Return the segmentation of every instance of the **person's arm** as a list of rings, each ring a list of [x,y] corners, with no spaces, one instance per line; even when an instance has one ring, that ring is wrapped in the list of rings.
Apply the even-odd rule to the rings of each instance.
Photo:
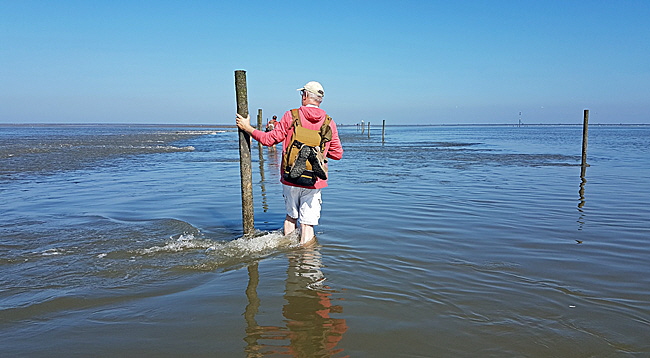
[[[327,157],[336,160],[341,160],[343,153],[343,149],[340,140],[335,122],[332,121],[330,124],[332,131],[332,139],[329,143],[329,147],[327,153]]]
[[[250,115],[245,118],[239,114],[237,114],[236,123],[238,128],[250,134],[252,138],[258,141],[265,146],[272,146],[282,142],[285,138],[288,132],[288,128],[286,128],[279,123],[274,126],[274,129],[268,132],[264,132],[257,129],[250,125]]]

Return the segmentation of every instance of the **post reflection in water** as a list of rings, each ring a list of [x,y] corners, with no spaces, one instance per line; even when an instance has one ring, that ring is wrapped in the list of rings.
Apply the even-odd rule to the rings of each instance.
[[[288,267],[284,298],[286,302],[283,307],[284,325],[280,326],[257,324],[255,316],[261,304],[255,291],[259,280],[257,264],[249,266],[249,284],[246,291],[248,302],[245,315],[247,326],[245,340],[247,344],[245,349],[247,357],[261,357],[269,355],[286,355],[294,357],[346,357],[337,345],[347,329],[346,319],[330,317],[334,313],[342,313],[342,307],[332,302],[334,290],[324,284],[325,278],[321,270],[321,255],[317,248],[309,248],[288,253]]]
[[[586,166],[582,164],[581,168],[581,172],[580,176],[581,180],[579,192],[579,196],[578,211],[581,213],[578,220],[579,226],[578,230],[582,230],[584,223],[584,217],[585,213],[583,209],[586,201],[585,196],[585,187],[587,182],[586,177]]]
[[[259,327],[256,322],[255,317],[259,309],[260,303],[259,297],[257,295],[257,288],[259,281],[258,263],[255,263],[248,266],[249,281],[246,290],[246,294],[248,301],[244,314],[247,326],[246,331],[246,337],[243,339],[247,342],[246,351],[249,357],[254,357],[256,356],[249,354],[255,351],[257,344],[257,340],[260,335]]]

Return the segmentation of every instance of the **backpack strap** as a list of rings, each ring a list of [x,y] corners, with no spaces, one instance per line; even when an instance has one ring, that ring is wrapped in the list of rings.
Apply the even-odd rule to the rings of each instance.
[[[321,142],[320,147],[321,147],[321,151],[324,151],[326,143],[332,140],[332,130],[330,126],[330,121],[331,123],[332,119],[328,114],[320,129]]]
[[[292,109],[291,111],[292,115],[293,123],[294,126],[301,127],[301,122],[299,114],[299,109]]]

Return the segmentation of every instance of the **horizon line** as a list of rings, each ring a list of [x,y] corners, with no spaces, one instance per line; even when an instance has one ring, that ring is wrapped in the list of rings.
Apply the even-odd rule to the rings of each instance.
[[[144,123],[140,122],[136,123],[122,122],[28,122],[24,123],[0,123],[0,126],[46,126],[50,125],[69,126],[107,126],[111,125],[120,126],[164,126],[187,127],[219,127],[236,128],[236,124],[228,124],[216,123],[212,124],[200,123]],[[439,124],[430,123],[426,124],[386,124],[387,128],[389,126],[395,127],[400,126],[512,126],[516,127],[537,126],[582,126],[584,123],[490,123],[445,123]],[[589,125],[604,126],[650,126],[650,123],[589,123]],[[348,123],[337,123],[337,126],[342,126],[347,127],[360,125],[360,123],[346,124]],[[375,128],[382,125],[382,124],[370,125]],[[364,127],[368,124],[373,122],[365,122]]]
[[[136,123],[122,122],[29,122],[23,123],[0,123],[0,126],[46,126],[50,125],[69,126],[107,126],[111,125],[130,126],[163,126],[186,127],[221,127],[236,128],[236,124],[210,123],[144,123],[140,122]],[[489,123],[425,123],[423,124],[386,124],[386,127],[407,127],[438,126],[442,127],[453,126],[506,126],[515,127],[538,126],[582,126],[584,123]],[[650,123],[589,123],[589,125],[606,126],[650,126]],[[361,123],[337,123],[337,126],[348,127],[353,126],[357,126]],[[381,124],[377,124],[371,127],[381,126]],[[368,124],[373,122],[365,122],[364,126]]]

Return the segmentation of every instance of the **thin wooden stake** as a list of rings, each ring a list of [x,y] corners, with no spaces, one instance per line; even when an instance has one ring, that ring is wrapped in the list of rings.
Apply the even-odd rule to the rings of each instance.
[[[385,120],[383,120],[382,123],[382,142],[386,141],[385,140]]]
[[[239,134],[240,167],[241,185],[242,207],[243,229],[244,235],[252,235],[254,232],[254,217],[251,162],[251,142],[250,135],[244,131],[240,129]],[[248,106],[246,76],[246,72],[238,69],[235,73],[235,83],[237,106],[237,113],[245,117],[249,116]]]
[[[262,109],[258,109],[257,120],[257,125],[256,129],[261,131],[262,130],[263,122],[262,113]],[[262,147],[263,147],[261,143],[262,142],[258,142],[258,147],[260,150],[260,154],[261,156]]]
[[[262,207],[265,213],[268,209],[268,207],[266,199],[265,178],[264,163],[263,146],[261,142],[258,142],[258,155],[259,161],[258,159],[259,166],[260,180],[262,200]],[[262,109],[258,109],[257,124],[257,129],[262,130],[263,119],[262,116]]]
[[[583,127],[582,150],[582,159],[581,163],[583,174],[584,175],[585,168],[588,166],[587,161],[587,152],[588,134],[588,130],[589,110],[585,108],[584,112]]]

